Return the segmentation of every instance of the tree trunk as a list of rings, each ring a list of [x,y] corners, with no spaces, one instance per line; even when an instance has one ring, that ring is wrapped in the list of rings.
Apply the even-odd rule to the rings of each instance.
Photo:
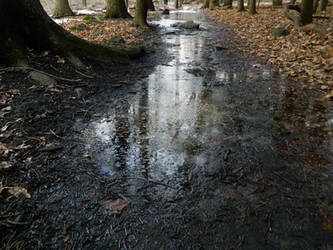
[[[87,0],[82,0],[82,4],[85,8],[87,5]]]
[[[326,11],[326,8],[328,4],[328,0],[320,0],[319,7],[319,11]]]
[[[282,6],[282,0],[273,0],[272,3],[273,7],[278,7]]]
[[[223,5],[223,9],[233,8],[232,7],[232,0],[224,0]]]
[[[175,0],[175,9],[178,9],[179,7],[179,0]]]
[[[209,9],[211,10],[216,9],[214,8],[219,6],[218,0],[209,0]]]
[[[105,16],[103,17],[108,18],[131,18],[131,17],[127,10],[124,0],[107,0],[107,4]]]
[[[203,6],[200,8],[205,9],[209,8],[209,0],[204,0]],[[174,0],[176,1],[178,0]]]
[[[302,0],[301,7],[301,11],[300,16],[301,20],[301,24],[304,25],[308,24],[312,22],[313,6],[313,0]]]
[[[53,13],[53,16],[58,17],[70,16],[73,15],[73,12],[70,7],[69,4],[68,0],[56,0],[56,4],[55,9]]]
[[[147,15],[148,7],[147,0],[136,0],[135,16],[133,22],[133,26],[138,27],[148,27],[147,20]]]
[[[257,13],[256,10],[256,0],[249,0],[249,4],[248,9],[249,14],[253,15]]]
[[[12,25],[5,25],[1,26],[0,47],[0,64],[11,65],[28,65],[27,55],[28,55],[27,48],[37,51],[43,51],[48,50],[53,52],[60,56],[64,57],[75,65],[83,66],[79,57],[89,57],[104,61],[109,61],[128,62],[129,57],[125,50],[98,45],[79,38],[68,32],[54,22],[47,14],[38,0],[0,0],[0,22],[4,24],[10,23]],[[134,53],[133,57],[137,56]]]
[[[319,0],[313,0],[313,9],[312,13],[316,13],[318,8]]]
[[[244,0],[238,0],[238,6],[237,11],[240,12],[245,11],[244,2]]]
[[[153,11],[155,11],[155,7],[153,1],[154,0],[147,0],[148,8],[148,10]]]

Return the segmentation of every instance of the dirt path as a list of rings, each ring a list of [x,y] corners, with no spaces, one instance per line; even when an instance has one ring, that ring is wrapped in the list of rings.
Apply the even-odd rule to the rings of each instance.
[[[225,27],[220,27],[209,21],[194,8],[170,13],[154,24],[162,39],[156,53],[129,66],[95,65],[82,74],[89,76],[79,83],[62,81],[56,86],[39,86],[20,73],[13,72],[0,75],[6,84],[1,89],[5,97],[12,100],[12,109],[4,116],[8,121],[22,119],[2,131],[1,144],[2,154],[7,153],[7,159],[17,159],[9,169],[0,169],[2,186],[25,187],[31,198],[21,190],[21,195],[10,198],[14,189],[6,189],[1,194],[0,213],[1,247],[6,248],[45,248],[144,249],[229,249],[233,248],[256,249],[329,249],[333,246],[332,227],[332,155],[330,147],[332,136],[332,108],[318,98],[318,90],[300,91],[297,85],[289,83],[272,68],[253,56],[227,51],[233,34]],[[188,20],[201,24],[199,30],[170,29],[171,24]],[[72,79],[82,75],[63,65],[55,70]],[[12,130],[13,135],[2,135]],[[42,65],[44,58],[36,62]]]

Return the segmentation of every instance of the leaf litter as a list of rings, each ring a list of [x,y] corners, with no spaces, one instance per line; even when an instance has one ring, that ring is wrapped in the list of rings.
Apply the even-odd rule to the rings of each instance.
[[[320,86],[321,90],[327,93],[326,98],[331,98],[333,94],[333,27],[329,27],[326,34],[320,34],[313,31],[306,32],[298,30],[284,15],[283,8],[261,7],[257,9],[258,15],[250,15],[246,12],[239,12],[235,9],[222,10],[220,9],[204,11],[211,17],[218,22],[230,25],[232,30],[240,40],[234,49],[240,50],[263,58],[268,62],[276,66],[288,76],[289,80],[300,80],[308,84],[309,89],[312,84]],[[282,27],[290,32],[290,35],[274,38],[271,34],[272,30],[278,27]],[[327,25],[330,19],[313,19],[313,22]],[[322,15],[328,17],[324,12]],[[227,44],[227,41],[220,41]]]

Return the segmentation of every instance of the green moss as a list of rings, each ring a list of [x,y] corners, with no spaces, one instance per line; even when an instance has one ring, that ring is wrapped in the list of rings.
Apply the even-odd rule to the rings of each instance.
[[[76,24],[71,27],[70,28],[71,31],[80,31],[88,29],[87,25],[83,23],[78,23],[80,24]]]
[[[84,16],[83,19],[85,21],[95,20],[95,17],[91,16]]]

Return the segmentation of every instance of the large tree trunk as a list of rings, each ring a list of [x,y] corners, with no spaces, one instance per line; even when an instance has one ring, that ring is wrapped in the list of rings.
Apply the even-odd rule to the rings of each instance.
[[[257,13],[256,10],[256,0],[249,0],[249,4],[248,9],[249,14],[252,14],[253,15]]]
[[[107,0],[107,5],[106,9],[105,18],[131,18],[131,17],[127,10],[126,5],[124,0]]]
[[[135,16],[133,22],[133,26],[140,27],[148,27],[147,21],[147,17],[148,5],[147,0],[136,0]]]
[[[73,63],[77,65],[83,65],[79,58],[87,56],[98,60],[109,61],[127,62],[129,57],[125,50],[111,48],[88,42],[77,37],[68,32],[55,23],[47,14],[38,0],[0,0],[0,23],[9,25],[1,25],[0,45],[0,64],[11,65],[27,65],[27,47],[36,51],[43,51],[47,50],[55,52],[56,54],[66,58]]]
[[[73,15],[73,12],[70,7],[69,4],[68,0],[56,0],[56,4],[55,9],[53,13],[53,16],[57,17],[61,17]]]

